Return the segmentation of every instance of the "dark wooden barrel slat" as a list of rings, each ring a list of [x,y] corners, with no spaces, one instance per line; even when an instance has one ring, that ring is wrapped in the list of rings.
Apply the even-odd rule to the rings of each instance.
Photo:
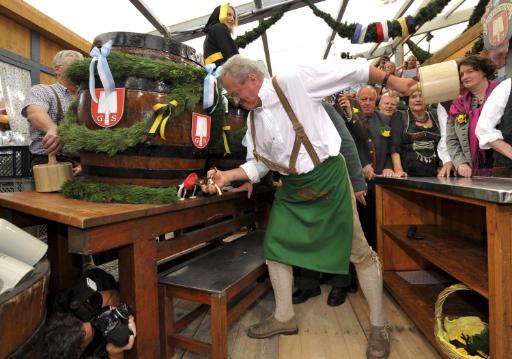
[[[183,179],[172,178],[168,179],[158,179],[142,178],[144,179],[136,178],[126,179],[122,178],[98,177],[96,176],[88,175],[87,178],[91,180],[108,184],[121,185],[137,185],[153,187],[168,187],[177,186],[183,182]]]
[[[47,295],[50,272],[49,260],[42,260],[36,266],[33,272],[25,279],[12,291],[0,295],[0,359],[4,359],[9,355],[17,350],[26,343],[45,320]]]
[[[35,331],[30,338],[14,352],[9,355],[6,359],[28,359],[26,358],[35,359],[39,359],[44,358],[44,349],[45,351],[44,342],[44,336],[45,322],[43,319]]]
[[[189,168],[204,170],[204,159],[173,158],[157,157],[127,156],[121,154],[111,157],[105,154],[98,154],[82,152],[81,157],[82,166],[101,166],[115,168],[153,169],[166,169],[171,168],[185,170]]]
[[[236,168],[245,163],[245,159],[220,158],[210,158],[208,162],[208,167],[214,167],[220,170],[227,170],[231,169]]]
[[[109,40],[113,40],[113,49],[125,52],[161,59],[171,59],[176,56],[178,62],[185,62],[197,66],[202,66],[199,62],[200,58],[194,48],[178,42],[156,35],[127,32],[109,32],[97,36],[93,42],[93,46],[100,47]]]

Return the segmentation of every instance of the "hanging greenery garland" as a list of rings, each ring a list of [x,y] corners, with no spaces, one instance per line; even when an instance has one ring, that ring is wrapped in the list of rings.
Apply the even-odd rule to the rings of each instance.
[[[471,50],[465,53],[465,56],[476,55],[480,54],[484,48],[484,45],[483,36],[481,33],[478,38],[475,42]]]
[[[150,79],[171,84],[194,83],[202,83],[206,71],[200,67],[196,67],[181,63],[165,60],[150,59],[128,53],[112,50],[107,59],[112,74],[115,79],[121,79],[129,77],[136,77]],[[75,84],[79,84],[84,81],[87,82],[89,78],[89,67],[91,58],[85,58],[70,65],[65,72],[65,76]],[[99,77],[96,77],[96,81],[99,82]]]
[[[106,153],[112,156],[118,153],[145,141],[147,137],[144,130],[149,119],[139,121],[129,128],[119,128],[115,129],[105,128],[94,130],[88,128],[84,125],[79,123],[76,111],[79,102],[75,101],[70,106],[64,118],[60,123],[58,128],[59,134],[68,149],[74,152],[85,151]]]
[[[287,5],[280,7],[278,11],[269,18],[261,22],[257,27],[252,30],[248,31],[242,35],[237,37],[235,41],[239,49],[240,48],[245,48],[249,44],[260,37],[264,32],[281,19],[285,12],[291,7],[292,3],[287,4]]]
[[[406,24],[408,34],[412,34],[420,27],[437,16],[451,0],[434,0],[418,11],[417,15],[413,17],[408,16],[405,20],[404,26]],[[339,36],[344,38],[353,39],[357,24],[353,23],[349,24],[345,22],[344,23],[338,22],[335,20],[328,14],[318,9],[311,0],[303,0],[311,9],[315,15],[323,19],[332,30],[336,32]],[[387,21],[388,31],[389,38],[401,36],[404,34],[402,28],[398,19],[391,21]],[[366,34],[363,42],[378,42],[377,31],[377,23],[370,23],[367,28]]]
[[[422,63],[429,59],[432,55],[432,54],[422,49],[416,44],[413,41],[409,40],[406,43],[413,54],[420,63]]]
[[[112,51],[107,59],[114,78],[138,77],[151,79],[173,84],[174,88],[167,95],[165,102],[176,100],[178,104],[173,113],[173,117],[178,117],[184,112],[193,110],[203,95],[203,81],[207,71],[189,65],[167,61],[155,60],[116,51]],[[129,128],[103,128],[93,130],[78,122],[77,113],[77,103],[73,103],[59,126],[59,133],[68,148],[73,151],[86,151],[107,153],[112,156],[147,140],[150,136],[144,131],[150,118],[141,119]],[[73,82],[77,84],[88,80],[90,58],[73,63],[66,71],[65,76]],[[225,109],[221,100],[213,115],[213,120],[220,124],[224,123]]]
[[[476,6],[469,20],[468,25],[465,31],[469,30],[472,26],[479,22],[483,16],[485,12],[486,7],[490,0],[480,0]],[[475,42],[471,50],[465,53],[465,56],[476,55],[482,51],[484,47],[483,35],[481,33],[478,38]]]
[[[95,182],[82,177],[76,177],[64,184],[61,191],[63,195],[71,198],[93,202],[108,203],[150,204],[166,204],[178,201],[176,187],[156,188],[152,188],[143,186],[131,185],[114,185]]]
[[[476,6],[469,19],[469,21],[467,27],[465,31],[466,31],[481,20],[485,12],[486,7],[489,2],[489,0],[480,0]]]

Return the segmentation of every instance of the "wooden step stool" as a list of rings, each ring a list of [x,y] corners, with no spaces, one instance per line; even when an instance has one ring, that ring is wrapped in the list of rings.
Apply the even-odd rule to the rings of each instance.
[[[264,231],[254,231],[230,243],[223,245],[178,266],[161,274],[159,281],[159,294],[161,349],[163,358],[172,358],[176,346],[199,354],[217,359],[224,359],[228,357],[228,328],[247,308],[264,294],[270,287],[269,279],[259,281],[249,289],[258,279],[266,274],[266,267],[263,255]],[[200,315],[211,307],[211,344],[179,334],[183,330]],[[173,299],[178,298],[202,304],[178,321],[174,322]],[[243,291],[243,295],[237,296]],[[236,297],[235,301],[231,300]]]

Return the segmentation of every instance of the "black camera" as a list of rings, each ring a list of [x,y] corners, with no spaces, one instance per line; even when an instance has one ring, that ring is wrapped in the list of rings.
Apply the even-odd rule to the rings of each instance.
[[[99,313],[102,307],[102,302],[103,300],[101,295],[97,290],[97,286],[95,281],[88,277],[84,277],[70,290],[68,300],[70,310],[76,317],[85,322],[89,321]]]
[[[124,347],[128,342],[129,338],[133,333],[128,327],[128,317],[133,314],[133,310],[127,303],[121,303],[116,307],[107,307],[95,318],[91,321],[94,328],[100,332],[105,339],[113,344],[117,347]]]

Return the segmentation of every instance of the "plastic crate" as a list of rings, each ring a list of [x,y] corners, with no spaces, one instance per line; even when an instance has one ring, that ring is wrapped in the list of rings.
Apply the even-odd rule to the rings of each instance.
[[[4,178],[0,178],[0,193],[11,192],[15,192],[30,191],[34,190],[34,182],[33,178],[10,178],[6,179]]]
[[[0,178],[27,177],[31,177],[31,158],[29,148],[28,146],[0,146]]]
[[[24,230],[39,239],[45,242],[47,242],[47,226],[46,224],[43,224],[39,225],[31,226],[23,228]]]

